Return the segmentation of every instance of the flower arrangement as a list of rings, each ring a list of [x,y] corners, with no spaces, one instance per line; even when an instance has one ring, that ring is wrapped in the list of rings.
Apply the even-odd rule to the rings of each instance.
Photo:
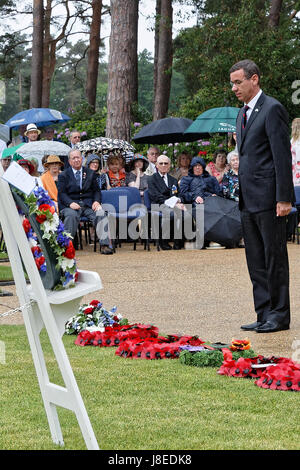
[[[236,361],[240,358],[252,358],[255,356],[255,352],[250,347],[250,343],[248,339],[244,340],[233,340],[232,345],[224,345],[217,343],[213,345],[207,343],[203,344],[201,348],[196,348],[188,346],[182,346],[180,354],[180,362],[186,365],[201,367],[221,367],[224,360],[225,351],[231,351],[230,354],[233,360]]]
[[[56,264],[55,268],[61,272],[60,281],[54,288],[57,290],[66,288],[73,287],[78,278],[78,274],[75,257],[75,250],[73,244],[71,235],[65,231],[64,226],[55,209],[55,205],[45,190],[40,187],[36,187],[32,193],[24,198],[22,193],[22,197],[29,210],[29,215],[34,217],[39,226],[40,231],[43,239],[47,240],[56,260]],[[46,258],[39,243],[37,235],[32,228],[29,219],[23,215],[23,226],[33,254],[36,264],[40,272],[47,272],[47,267]]]
[[[65,330],[66,334],[79,334],[86,329],[88,332],[97,331],[104,332],[106,327],[111,327],[117,325],[124,325],[128,324],[128,320],[121,315],[116,313],[117,307],[115,306],[110,310],[105,309],[102,303],[97,300],[93,300],[88,304],[84,304],[79,307],[78,314],[70,318],[66,324]]]

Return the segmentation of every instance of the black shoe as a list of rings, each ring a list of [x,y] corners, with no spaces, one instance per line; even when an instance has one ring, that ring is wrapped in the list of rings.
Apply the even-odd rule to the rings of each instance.
[[[181,241],[175,241],[173,247],[174,250],[178,250],[182,249],[183,246]]]
[[[267,321],[262,325],[256,328],[255,331],[258,333],[269,333],[278,331],[287,330],[289,329],[289,325],[281,325],[275,322]]]
[[[101,246],[100,249],[100,253],[103,254],[108,255],[112,255],[113,253],[113,249],[107,246]]]
[[[255,322],[250,324],[244,325],[243,326],[242,324],[241,329],[246,330],[250,330],[248,331],[255,330],[256,330],[256,328],[260,327],[266,322]]]
[[[166,242],[161,242],[159,245],[162,250],[170,250],[173,248]]]

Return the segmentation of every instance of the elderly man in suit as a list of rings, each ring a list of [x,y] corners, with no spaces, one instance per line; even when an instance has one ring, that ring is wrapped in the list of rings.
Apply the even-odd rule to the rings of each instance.
[[[101,192],[97,184],[96,173],[92,170],[82,166],[83,158],[79,150],[74,149],[70,150],[68,158],[70,166],[59,175],[58,180],[58,201],[59,213],[63,216],[65,228],[74,238],[80,221],[80,217],[85,216],[94,224],[98,236],[100,240],[100,252],[103,254],[112,254],[113,250],[109,246],[110,242],[105,229],[106,216],[101,206]]]
[[[290,323],[289,270],[286,240],[286,216],[290,213],[294,197],[294,192],[292,176],[292,162],[289,137],[288,116],[284,107],[275,99],[264,94],[260,87],[260,71],[253,61],[246,59],[230,67],[230,77],[232,90],[240,101],[245,105],[238,114],[236,127],[239,158],[239,201],[248,269],[253,287],[254,304],[257,317],[257,321],[240,327],[245,330],[253,330],[259,333],[268,333],[288,329]]]
[[[181,202],[178,182],[175,178],[168,174],[171,166],[171,160],[165,155],[160,155],[156,161],[157,172],[148,178],[148,185],[149,197],[152,204],[159,205],[159,208],[162,213],[162,234],[160,242],[160,246],[162,250],[169,250],[172,248],[167,241],[170,237],[170,220],[173,219],[174,233],[174,244],[173,249],[178,250],[182,248],[184,244],[183,233],[183,218],[187,227],[192,227],[192,219],[184,204]]]
[[[159,156],[159,151],[158,147],[150,147],[147,152],[147,158],[149,162],[149,164],[145,172],[146,175],[148,176],[152,176],[156,171],[156,165],[157,159]]]

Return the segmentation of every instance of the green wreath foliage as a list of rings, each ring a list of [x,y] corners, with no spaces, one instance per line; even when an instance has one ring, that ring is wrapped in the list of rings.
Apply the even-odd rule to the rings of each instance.
[[[186,365],[200,367],[220,367],[223,362],[223,355],[222,351],[218,350],[207,350],[195,352],[191,352],[187,350],[180,351],[179,359],[181,363]],[[248,358],[257,356],[253,349],[232,352],[232,356],[233,360],[237,360],[241,357]]]

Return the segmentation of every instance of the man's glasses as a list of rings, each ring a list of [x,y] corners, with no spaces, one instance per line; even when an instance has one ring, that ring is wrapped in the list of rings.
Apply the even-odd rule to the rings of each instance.
[[[239,80],[233,81],[235,82],[230,81],[230,85],[232,89],[233,86],[239,87],[245,80],[250,80],[247,78],[242,79],[244,80]]]
[[[169,162],[158,162],[159,165],[169,165]]]

